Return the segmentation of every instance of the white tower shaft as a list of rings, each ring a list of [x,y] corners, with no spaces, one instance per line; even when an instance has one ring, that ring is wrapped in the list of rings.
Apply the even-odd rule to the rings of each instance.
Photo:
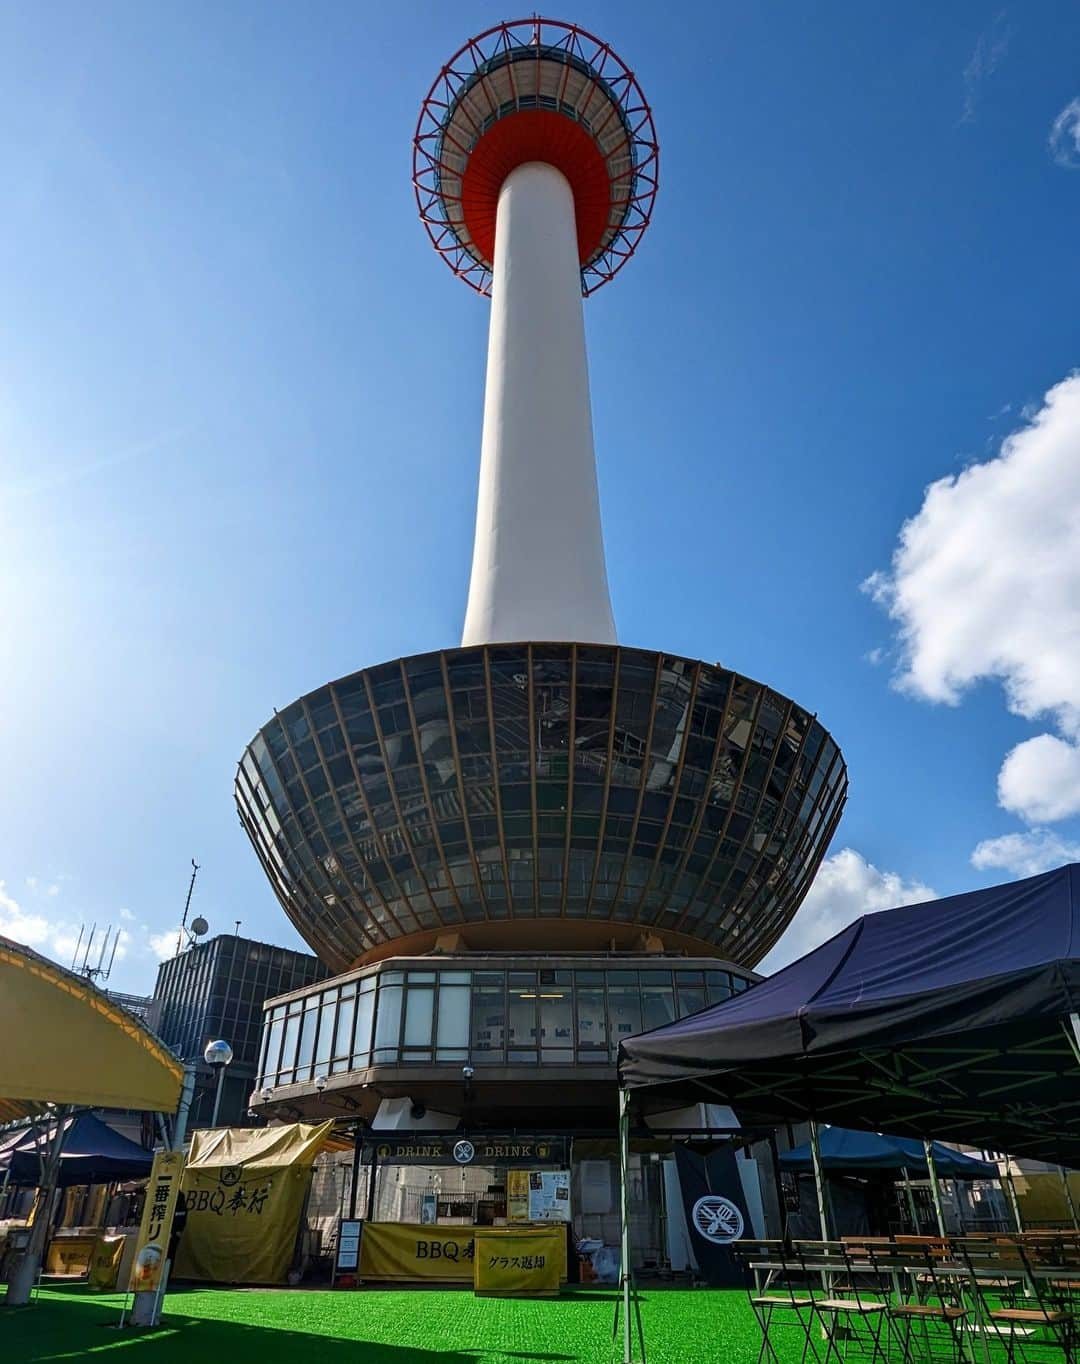
[[[549,640],[596,643],[616,643],[603,547],[593,441],[573,193],[565,176],[548,164],[533,162],[515,168],[502,185],[498,200],[476,536],[462,644]]]

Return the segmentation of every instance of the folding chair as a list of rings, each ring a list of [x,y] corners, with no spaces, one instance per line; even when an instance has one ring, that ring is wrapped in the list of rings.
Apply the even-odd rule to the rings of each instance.
[[[880,1285],[865,1286],[867,1273],[874,1273],[874,1266],[867,1260],[856,1260],[843,1242],[798,1242],[794,1248],[805,1275],[821,1274],[824,1296],[813,1299],[813,1310],[823,1330],[826,1342],[824,1364],[840,1363],[854,1357],[865,1359],[871,1364],[887,1364],[887,1303],[871,1294],[883,1292]]]
[[[872,1251],[882,1272],[892,1273],[899,1284],[909,1283],[910,1298],[900,1293],[888,1310],[889,1322],[907,1364],[920,1357],[930,1360],[945,1358],[958,1364],[966,1359],[962,1326],[970,1313],[959,1301],[956,1281],[943,1273],[944,1262],[935,1245],[897,1245],[887,1252]],[[913,1336],[918,1331],[925,1353],[919,1357],[913,1350]]]
[[[808,1354],[813,1356],[815,1364],[822,1364],[813,1337],[815,1319],[812,1294],[805,1283],[795,1284],[800,1275],[798,1263],[792,1259],[781,1241],[737,1241],[732,1248],[745,1267],[748,1298],[763,1337],[756,1364],[782,1364],[771,1333],[775,1329],[799,1329],[803,1340],[799,1364],[806,1364]],[[753,1265],[766,1267],[766,1286],[759,1290]]]
[[[985,1337],[1000,1341],[1005,1347],[1008,1364],[1015,1364],[1017,1358],[1025,1364],[1032,1352],[1061,1351],[1066,1364],[1074,1364],[1076,1351],[1075,1319],[1072,1310],[1055,1305],[1048,1296],[1045,1272],[1036,1268],[1024,1247],[1018,1240],[999,1240],[991,1247],[974,1250],[965,1242],[959,1242],[960,1252],[967,1263],[979,1311],[979,1325]],[[1006,1305],[1002,1305],[1002,1284],[1016,1285],[1026,1293],[1027,1307],[1013,1305],[1019,1300],[1014,1292],[1003,1294]]]

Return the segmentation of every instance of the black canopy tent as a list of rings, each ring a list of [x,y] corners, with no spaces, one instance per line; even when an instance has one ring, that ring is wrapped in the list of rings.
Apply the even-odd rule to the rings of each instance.
[[[697,1102],[728,1103],[743,1121],[778,1123],[813,1120],[919,1138],[937,1137],[1075,1167],[1080,1164],[1080,865],[1073,864],[1018,882],[865,916],[803,958],[732,1000],[619,1044],[619,1083],[646,1112]]]
[[[631,1102],[643,1113],[703,1102],[729,1105],[745,1123],[810,1122],[821,1226],[829,1226],[818,1142],[818,1122],[925,1139],[937,1137],[1077,1168],[1080,1161],[1080,864],[1016,882],[863,917],[808,955],[723,1004],[619,1043],[620,1129],[625,1166]],[[629,1312],[628,1246],[624,1204],[623,1289]],[[932,1159],[928,1159],[940,1227],[942,1218]],[[623,1358],[630,1360],[629,1333]]]
[[[90,1113],[82,1113],[65,1120],[65,1135],[59,1158],[59,1171],[55,1182],[57,1187],[99,1184],[149,1177],[154,1154],[127,1138]],[[56,1127],[54,1123],[25,1129],[0,1146],[0,1173],[13,1185],[33,1186],[40,1183],[43,1157],[55,1139]]]

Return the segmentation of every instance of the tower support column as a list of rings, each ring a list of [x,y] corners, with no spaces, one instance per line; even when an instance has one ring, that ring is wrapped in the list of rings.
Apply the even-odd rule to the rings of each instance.
[[[529,162],[510,172],[498,196],[477,522],[470,588],[462,644],[548,640],[614,644],[616,638],[605,566],[593,441],[574,200],[569,183],[560,171],[542,162]]]

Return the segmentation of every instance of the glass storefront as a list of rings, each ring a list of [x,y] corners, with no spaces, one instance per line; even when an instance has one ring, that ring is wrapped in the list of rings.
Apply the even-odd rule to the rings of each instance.
[[[318,1077],[386,1065],[471,1063],[474,1067],[490,1065],[553,1065],[612,1064],[620,1040],[724,1000],[749,985],[749,978],[735,971],[680,965],[637,970],[570,966],[550,969],[377,968],[362,976],[274,1005],[267,1009],[259,1088],[312,1082]]]

